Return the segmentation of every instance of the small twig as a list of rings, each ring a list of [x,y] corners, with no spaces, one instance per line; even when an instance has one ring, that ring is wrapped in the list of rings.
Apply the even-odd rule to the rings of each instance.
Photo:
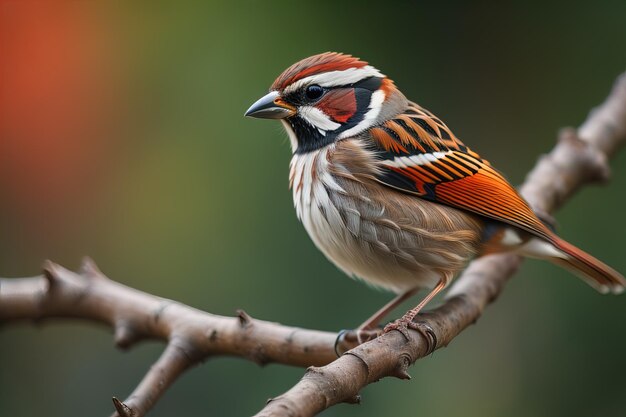
[[[134,391],[123,404],[125,409],[129,410],[131,416],[141,416],[146,414],[154,405],[170,385],[187,369],[204,359],[208,356],[197,350],[190,344],[184,341],[170,340],[161,356],[148,372]],[[117,415],[121,414],[119,409],[116,404]]]
[[[135,412],[123,402],[118,399],[119,398],[113,397],[112,396],[112,401],[116,410],[118,416],[123,417],[133,417],[135,416]]]

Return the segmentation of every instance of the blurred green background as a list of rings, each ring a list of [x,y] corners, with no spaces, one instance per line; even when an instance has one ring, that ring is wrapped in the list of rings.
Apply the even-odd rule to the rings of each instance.
[[[559,127],[581,124],[590,108],[603,100],[616,76],[626,69],[626,5],[625,1],[505,4],[494,2],[480,4],[421,2],[270,2],[190,3],[26,2],[1,0],[0,5],[0,219],[0,276],[34,276],[45,258],[74,269],[83,255],[91,255],[111,279],[218,314],[231,315],[240,307],[257,318],[330,331],[354,327],[391,297],[346,278],[318,252],[295,217],[287,181],[290,149],[280,124],[242,118],[242,114],[284,68],[303,57],[329,50],[348,52],[367,60],[395,80],[406,95],[440,116],[459,136],[519,184],[540,154],[552,148]],[[411,368],[412,382],[387,379],[364,389],[360,406],[340,405],[325,412],[324,416],[623,416],[626,404],[626,297],[601,296],[567,273],[544,263],[529,261],[483,318],[454,342]],[[81,322],[52,322],[41,325],[10,325],[0,328],[0,416],[107,416],[112,410],[110,396],[126,397],[163,349],[160,343],[144,343],[123,354],[114,348],[110,330]],[[185,374],[155,407],[151,416],[250,415],[260,409],[268,398],[287,390],[304,370],[271,364],[263,368],[239,359],[217,357]],[[608,186],[586,188],[557,215],[562,236],[626,272],[624,204],[626,200],[626,156],[624,152],[613,161],[613,179]]]

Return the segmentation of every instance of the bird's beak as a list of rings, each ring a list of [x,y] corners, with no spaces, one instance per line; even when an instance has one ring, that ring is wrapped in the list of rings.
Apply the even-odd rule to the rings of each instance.
[[[283,101],[278,92],[272,91],[255,102],[246,112],[244,116],[269,119],[283,119],[292,116],[296,113],[296,108]]]

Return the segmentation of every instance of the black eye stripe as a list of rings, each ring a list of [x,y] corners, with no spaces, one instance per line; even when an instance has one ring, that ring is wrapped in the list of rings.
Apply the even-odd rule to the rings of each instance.
[[[331,90],[346,88],[354,88],[358,96],[367,96],[366,91],[371,93],[379,89],[382,83],[383,79],[382,77],[372,76],[363,79],[355,83],[343,85],[337,85],[329,87],[323,87],[317,84],[312,84],[295,91],[293,91],[283,96],[283,100],[296,106],[305,105],[310,105],[318,100]]]
[[[378,90],[380,87],[382,83],[383,78],[379,77],[368,77],[352,85],[355,88],[360,88],[372,91],[372,92]]]

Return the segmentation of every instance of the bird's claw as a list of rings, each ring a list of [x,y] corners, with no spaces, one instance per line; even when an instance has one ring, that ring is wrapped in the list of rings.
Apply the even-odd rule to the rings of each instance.
[[[398,330],[407,340],[411,340],[408,331],[409,329],[417,331],[426,339],[427,345],[427,349],[426,356],[435,350],[438,342],[436,334],[429,324],[425,322],[415,322],[408,318],[403,317],[386,325],[382,333],[387,333],[393,330]]]
[[[393,322],[389,323],[382,329],[370,329],[342,330],[338,332],[334,345],[334,350],[338,358],[349,350],[361,344],[372,340],[385,333],[395,330],[399,331],[407,340],[410,340],[409,329],[417,331],[426,338],[427,346],[426,355],[432,353],[437,346],[438,340],[434,330],[427,322],[415,322],[407,317],[403,317]]]
[[[376,329],[365,329],[347,330],[345,329],[338,332],[334,345],[334,351],[338,357],[342,356],[347,351],[361,344],[372,340],[382,334],[382,330],[378,328]]]

